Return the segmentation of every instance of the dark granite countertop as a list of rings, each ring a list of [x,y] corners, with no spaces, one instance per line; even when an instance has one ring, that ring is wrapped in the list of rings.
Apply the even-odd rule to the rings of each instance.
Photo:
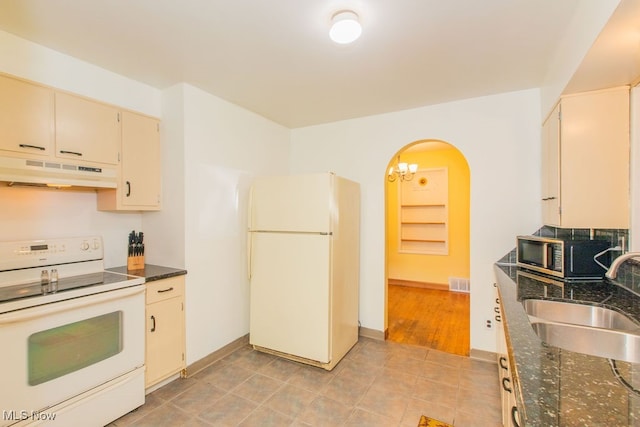
[[[535,274],[530,274],[511,265],[496,264],[494,268],[502,307],[502,316],[507,342],[512,380],[515,386],[517,406],[522,426],[640,426],[640,395],[629,387],[625,387],[614,374],[608,359],[577,353],[547,345],[534,332],[521,302],[525,298],[542,298],[587,303],[615,309],[640,322],[640,297],[623,287],[608,281],[578,282],[545,281]],[[636,389],[640,389],[640,365],[616,361],[617,368],[623,379]]]
[[[154,281],[187,274],[187,270],[149,264],[145,264],[144,269],[134,270],[127,270],[126,266],[115,267],[113,268],[108,268],[107,271],[137,276],[145,278],[145,282],[150,282]]]

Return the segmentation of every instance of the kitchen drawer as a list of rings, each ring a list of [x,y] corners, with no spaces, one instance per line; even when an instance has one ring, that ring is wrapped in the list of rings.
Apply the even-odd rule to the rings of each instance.
[[[184,276],[178,276],[146,283],[146,304],[150,304],[167,299],[184,295],[184,284],[185,286]]]

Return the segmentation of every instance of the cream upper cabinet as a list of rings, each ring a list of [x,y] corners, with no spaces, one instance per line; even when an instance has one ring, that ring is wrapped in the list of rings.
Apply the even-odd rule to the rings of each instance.
[[[161,161],[159,123],[157,119],[152,118],[129,112],[123,112],[122,123],[122,161],[121,184],[123,190],[121,199],[124,206],[134,206],[156,208],[160,206]]]
[[[54,114],[53,93],[52,89],[9,77],[0,75],[0,150],[8,151],[9,156],[13,153],[26,154],[41,156],[49,156],[53,146],[53,120]]]
[[[560,166],[559,162],[560,146],[560,105],[558,104],[554,109],[548,119],[544,122],[542,132],[542,208],[543,224],[559,227],[561,225],[560,218]]]
[[[629,228],[629,87],[617,88],[565,96],[543,125],[542,140],[542,207],[544,224],[567,228]]]
[[[123,110],[122,115],[122,155],[119,184],[116,190],[101,190],[98,195],[98,209],[107,211],[126,210],[159,210],[161,199],[161,158],[159,124],[157,119]]]
[[[55,92],[55,137],[56,157],[78,161],[116,165],[119,163],[120,130],[119,109],[109,105],[100,103],[67,93]]]

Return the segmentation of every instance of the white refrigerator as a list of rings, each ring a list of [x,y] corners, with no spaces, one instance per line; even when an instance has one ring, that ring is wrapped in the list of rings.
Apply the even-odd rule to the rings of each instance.
[[[250,281],[250,343],[255,349],[329,370],[334,367],[358,340],[359,258],[359,243],[360,193],[359,184],[330,173],[261,177],[254,181],[250,196],[248,242],[248,266]]]

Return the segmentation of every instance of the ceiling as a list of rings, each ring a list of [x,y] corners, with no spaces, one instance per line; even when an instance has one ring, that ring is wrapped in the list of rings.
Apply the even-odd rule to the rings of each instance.
[[[585,57],[565,89],[564,93],[576,93],[585,91],[625,85],[632,83],[637,83],[640,76],[640,0],[623,0],[617,8]]]
[[[101,0],[1,0],[0,5],[0,29],[160,89],[185,82],[290,128],[294,128],[457,100],[541,86],[557,40],[561,37],[580,0],[446,0],[324,0]],[[352,9],[360,15],[363,31],[361,38],[351,45],[337,45],[328,38],[331,15],[341,9]]]

